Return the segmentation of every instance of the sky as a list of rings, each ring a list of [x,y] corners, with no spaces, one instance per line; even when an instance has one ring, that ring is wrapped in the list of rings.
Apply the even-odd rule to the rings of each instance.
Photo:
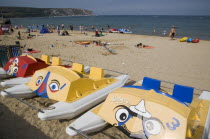
[[[0,0],[0,6],[7,6],[26,7],[47,8],[80,8],[85,9],[92,10],[95,15],[210,15],[210,0]]]

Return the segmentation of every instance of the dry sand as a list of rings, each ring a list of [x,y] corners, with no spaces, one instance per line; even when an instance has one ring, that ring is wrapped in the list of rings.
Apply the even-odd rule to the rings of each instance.
[[[21,45],[26,45],[25,49],[30,48],[41,51],[40,53],[36,53],[31,55],[39,58],[43,53],[52,56],[58,56],[65,60],[81,63],[86,65],[100,67],[130,74],[130,78],[129,82],[134,82],[140,80],[145,76],[162,80],[173,82],[184,85],[210,90],[210,61],[210,41],[206,41],[202,40],[198,43],[193,43],[179,42],[179,39],[171,40],[167,37],[162,37],[126,34],[119,34],[105,33],[105,36],[101,37],[93,37],[94,33],[93,32],[89,32],[85,35],[78,32],[74,32],[67,36],[57,36],[57,33],[45,34],[41,36],[34,37],[31,39],[27,39],[27,34],[22,33],[22,40],[19,40]],[[0,128],[1,126],[0,138],[27,138],[29,137],[62,139],[71,138],[82,138],[81,136],[71,137],[66,134],[65,131],[66,126],[70,124],[74,120],[64,120],[42,121],[37,118],[37,112],[31,109],[14,99],[5,99],[0,96],[0,105],[1,109],[0,114]],[[127,138],[124,134],[117,129],[110,126],[102,131],[88,135],[93,139],[103,138]],[[108,47],[116,51],[116,55],[111,54],[101,46],[95,46],[91,44],[86,47],[74,43],[77,41],[99,41],[112,43],[106,47]],[[26,101],[40,108],[48,106],[54,102],[41,98],[37,97],[33,99],[27,99]],[[17,31],[12,35],[0,35],[0,44],[14,44],[16,40]],[[153,46],[153,49],[137,48],[133,46],[138,43],[142,43],[145,45]],[[71,62],[64,62],[64,64],[71,64]],[[35,35],[39,33],[34,32],[30,33]]]

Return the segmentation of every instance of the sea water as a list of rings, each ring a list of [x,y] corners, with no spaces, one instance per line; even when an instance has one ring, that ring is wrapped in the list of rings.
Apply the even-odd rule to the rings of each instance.
[[[147,35],[160,36],[168,36],[169,33],[172,26],[175,26],[177,32],[176,37],[180,38],[185,37],[194,39],[196,38],[206,40],[210,40],[210,16],[168,16],[164,15],[160,16],[154,15],[124,15],[108,16],[102,15],[100,16],[81,16],[59,17],[44,17],[22,18],[12,18],[11,21],[13,25],[22,25],[26,27],[30,24],[40,24],[49,25],[54,24],[55,26],[59,25],[64,24],[66,29],[69,29],[69,25],[71,24],[74,26],[74,30],[79,30],[79,26],[82,25],[87,26],[89,32],[91,30],[91,26],[94,25],[95,29],[99,29],[104,28],[106,31],[108,24],[112,28],[120,29],[123,28],[129,29],[131,31],[135,34]]]

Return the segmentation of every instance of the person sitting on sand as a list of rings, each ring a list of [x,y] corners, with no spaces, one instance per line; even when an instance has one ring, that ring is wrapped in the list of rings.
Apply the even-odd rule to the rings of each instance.
[[[104,36],[101,31],[99,35],[100,36]]]
[[[135,46],[138,48],[142,48],[142,43],[140,43]]]
[[[62,31],[61,36],[65,36],[65,31]]]
[[[143,48],[148,47],[148,45],[144,45],[141,43],[140,43],[135,46],[138,48]]]
[[[30,33],[29,33],[27,37],[27,39],[31,39],[32,37]]]
[[[96,37],[100,37],[98,30],[99,29],[96,29],[95,34]]]
[[[67,30],[64,30],[64,35],[68,36],[69,34]]]

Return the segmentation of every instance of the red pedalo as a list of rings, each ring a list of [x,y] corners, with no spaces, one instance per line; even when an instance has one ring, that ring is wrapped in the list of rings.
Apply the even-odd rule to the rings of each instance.
[[[40,59],[34,58],[30,56],[29,56],[25,55],[27,56],[22,56],[14,57],[10,58],[6,65],[2,68],[9,74],[17,77],[27,77],[33,75],[35,72],[37,70],[48,67],[49,65],[45,63],[45,62]]]

